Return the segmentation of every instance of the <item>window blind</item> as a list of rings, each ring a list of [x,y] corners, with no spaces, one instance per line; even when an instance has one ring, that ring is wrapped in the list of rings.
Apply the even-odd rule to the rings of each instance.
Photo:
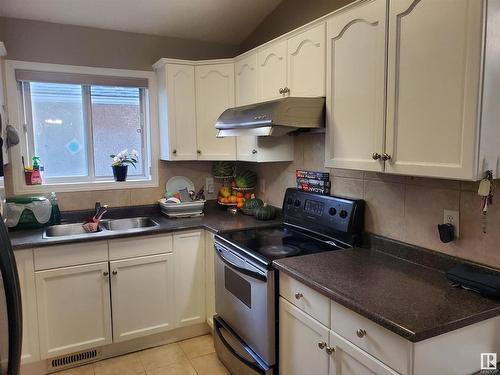
[[[73,73],[66,73],[45,71],[21,70],[16,69],[15,72],[16,80],[20,82],[40,82],[57,83],[76,84],[102,86],[130,87],[143,88],[148,88],[148,80],[145,78],[130,77],[110,76],[96,75]]]

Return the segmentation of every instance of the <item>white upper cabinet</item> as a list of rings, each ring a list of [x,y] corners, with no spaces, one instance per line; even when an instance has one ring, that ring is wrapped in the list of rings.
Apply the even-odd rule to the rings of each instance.
[[[287,94],[282,91],[286,88],[287,76],[287,43],[286,39],[270,45],[258,53],[258,89],[259,101],[267,101],[284,97]]]
[[[328,93],[326,102],[328,118],[326,157],[326,167],[383,171],[383,163],[376,159],[378,154],[382,154],[384,149],[385,81],[386,0],[374,0],[346,10],[331,17],[328,21],[327,28],[328,58],[327,87]]]
[[[257,69],[257,53],[253,53],[246,56],[239,58],[235,61],[235,79],[236,101],[236,106],[242,106],[258,102],[258,92]]]
[[[219,116],[227,109],[233,107],[235,102],[234,97],[235,92],[234,87],[234,66],[231,62],[221,64],[195,66],[196,86],[196,111],[198,155],[198,160],[236,160],[236,141],[234,137],[216,138],[217,132],[215,128],[215,124]]]
[[[196,118],[195,107],[196,109],[194,66],[181,64],[171,64],[169,63],[158,69],[159,83],[160,132],[161,142],[161,160],[197,160],[196,128]]]
[[[391,173],[465,179],[476,178],[478,115],[480,88],[482,34],[482,0],[394,0],[389,3],[387,128],[386,152],[391,158],[385,169]]]
[[[325,96],[325,24],[324,22],[287,40],[287,86],[290,90],[289,95],[299,97],[314,97]]]

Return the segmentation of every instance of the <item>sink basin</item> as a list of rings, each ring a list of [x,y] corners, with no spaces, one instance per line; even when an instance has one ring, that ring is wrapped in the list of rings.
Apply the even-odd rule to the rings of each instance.
[[[148,228],[158,226],[158,223],[148,217],[135,217],[137,218],[116,219],[106,220],[101,222],[101,224],[106,230],[113,231],[120,231],[136,229],[144,228]]]
[[[76,223],[74,224],[67,224],[57,225],[51,226],[46,228],[43,235],[44,238],[62,237],[69,236],[79,236],[81,235],[92,236],[101,231],[100,227],[98,232],[90,233],[86,232],[83,228],[81,223]]]

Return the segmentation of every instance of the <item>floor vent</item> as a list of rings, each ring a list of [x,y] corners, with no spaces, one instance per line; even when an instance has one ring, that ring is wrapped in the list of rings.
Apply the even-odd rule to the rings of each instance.
[[[101,354],[100,350],[93,349],[91,350],[83,351],[62,356],[49,360],[48,367],[48,371],[55,370],[60,370],[89,362],[94,361],[100,358]]]

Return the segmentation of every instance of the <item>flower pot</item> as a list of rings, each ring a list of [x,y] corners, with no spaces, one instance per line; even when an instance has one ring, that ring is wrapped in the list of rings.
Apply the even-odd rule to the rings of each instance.
[[[123,165],[119,166],[112,166],[113,172],[113,174],[115,181],[120,182],[126,181],[127,176],[128,166],[126,165]]]

